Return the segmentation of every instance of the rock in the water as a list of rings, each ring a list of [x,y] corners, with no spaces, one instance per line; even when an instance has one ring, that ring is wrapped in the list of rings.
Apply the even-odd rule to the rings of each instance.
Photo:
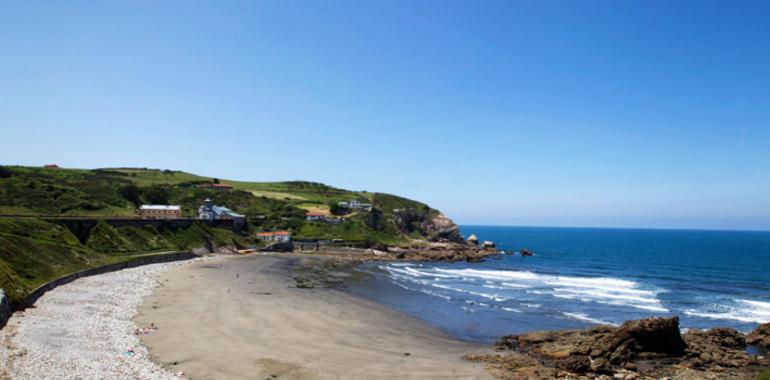
[[[760,325],[748,335],[746,339],[748,344],[754,345],[760,347],[767,349],[770,349],[770,323],[766,323]]]

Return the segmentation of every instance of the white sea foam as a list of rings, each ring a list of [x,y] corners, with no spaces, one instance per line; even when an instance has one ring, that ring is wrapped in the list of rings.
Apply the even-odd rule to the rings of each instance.
[[[741,299],[737,299],[731,304],[719,304],[713,305],[709,308],[704,310],[690,309],[684,311],[684,314],[703,318],[727,320],[734,320],[747,323],[766,323],[770,322],[770,302],[766,302]]]
[[[594,324],[603,324],[608,325],[617,326],[617,324],[609,322],[604,321],[599,319],[592,318],[585,314],[576,312],[572,313],[566,312],[561,313],[566,316],[577,320]]]
[[[585,302],[592,302],[633,308],[658,312],[669,312],[657,297],[661,290],[643,288],[636,282],[628,280],[608,277],[577,277],[540,274],[528,271],[473,269],[453,269],[417,266],[400,266],[384,265],[379,267],[389,272],[394,279],[427,285],[445,290],[464,293],[493,300],[499,302],[512,299],[526,300],[519,291],[525,289],[525,294],[542,295]]]

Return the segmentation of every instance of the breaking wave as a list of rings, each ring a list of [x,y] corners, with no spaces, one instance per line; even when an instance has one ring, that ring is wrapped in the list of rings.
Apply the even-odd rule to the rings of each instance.
[[[701,309],[689,309],[684,311],[684,314],[698,317],[722,320],[733,320],[748,323],[766,323],[770,322],[770,302],[765,302],[742,299],[738,299],[729,303],[723,304],[714,304],[707,308]]]
[[[496,302],[509,304],[529,306],[534,304],[533,295],[565,299],[581,302],[588,302],[656,312],[668,312],[657,296],[662,291],[658,289],[643,288],[639,283],[623,279],[604,277],[583,277],[548,275],[525,271],[477,269],[452,269],[424,266],[420,264],[410,264],[398,263],[379,266],[396,282],[414,284],[424,289],[438,290],[441,295],[452,297],[462,294],[473,297],[479,297]],[[594,321],[585,316],[582,321],[594,323]],[[569,316],[578,320],[579,313]]]

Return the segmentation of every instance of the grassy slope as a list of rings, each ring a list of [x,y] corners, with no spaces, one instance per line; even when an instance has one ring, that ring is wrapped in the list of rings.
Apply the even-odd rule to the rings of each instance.
[[[178,171],[123,168],[91,170],[67,169],[49,169],[26,167],[7,167],[14,175],[0,179],[0,213],[40,215],[136,216],[136,205],[123,195],[122,190],[128,186],[138,185],[139,196],[132,201],[138,203],[154,203],[153,190],[164,192],[166,202],[181,205],[185,217],[195,217],[197,208],[205,198],[209,198],[247,216],[250,230],[277,229],[292,229],[301,237],[360,241],[373,240],[388,244],[396,242],[405,243],[411,239],[425,237],[425,233],[415,226],[437,212],[425,204],[386,194],[350,191],[316,183],[300,181],[276,182],[249,182],[221,179],[219,182],[234,185],[235,191],[222,191],[196,188],[195,183],[210,183],[211,178]],[[368,213],[357,213],[345,223],[333,226],[306,222],[303,217],[307,209],[327,209],[329,204],[352,199],[374,203],[382,214],[378,223],[367,222]],[[408,217],[403,225],[396,223],[401,219],[394,214],[393,209],[410,209]]]
[[[371,242],[395,245],[411,244],[413,238],[426,238],[426,232],[420,230],[420,223],[438,212],[425,204],[386,194],[348,191],[316,183],[299,181],[281,182],[248,182],[221,180],[234,186],[233,192],[196,188],[195,183],[210,182],[211,178],[175,171],[147,169],[50,169],[12,166],[0,168],[0,214],[88,216],[137,216],[137,204],[150,203],[157,199],[168,203],[181,205],[185,216],[192,217],[204,199],[209,198],[247,216],[249,232],[266,229],[292,229],[299,238],[340,239],[357,242]],[[17,301],[35,287],[56,277],[79,270],[132,257],[138,254],[168,250],[184,250],[201,246],[206,240],[218,245],[246,245],[254,242],[250,235],[238,236],[228,230],[213,228],[197,223],[186,229],[159,231],[151,227],[128,227],[114,228],[105,223],[99,223],[82,244],[67,228],[35,218],[0,218],[0,288],[5,288],[12,301]],[[329,203],[352,199],[373,202],[376,210],[372,212],[356,212],[345,223],[335,225],[305,221],[304,214],[308,208],[328,208]],[[134,196],[127,195],[126,189],[133,189]],[[397,213],[394,209],[407,210]]]
[[[210,240],[216,245],[240,245],[244,239],[227,230],[213,228],[196,223],[189,229],[159,231],[153,228],[120,227],[116,229],[102,222],[92,229],[86,243],[82,244],[68,229],[58,224],[34,218],[1,218],[0,223],[0,287],[5,289],[12,303],[18,302],[32,290],[42,284],[63,275],[96,266],[120,261],[153,251],[166,251],[187,250],[202,246],[205,240]]]

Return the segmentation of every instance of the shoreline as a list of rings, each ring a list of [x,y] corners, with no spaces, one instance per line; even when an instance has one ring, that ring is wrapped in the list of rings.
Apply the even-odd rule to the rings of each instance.
[[[0,332],[0,379],[27,378],[130,378],[154,379],[205,378],[323,379],[342,378],[455,378],[459,379],[524,378],[614,378],[634,379],[666,377],[685,380],[704,378],[751,379],[770,363],[765,356],[748,356],[739,348],[744,336],[724,328],[680,334],[675,321],[654,318],[627,322],[635,328],[665,323],[668,338],[688,341],[685,356],[642,351],[622,351],[631,362],[614,362],[619,351],[606,351],[611,362],[593,355],[628,327],[595,326],[584,330],[535,331],[516,336],[503,336],[495,345],[459,340],[440,328],[349,290],[357,285],[356,270],[359,260],[279,253],[232,256],[224,255],[189,261],[148,265],[79,279],[48,292],[34,307],[14,314],[8,326]],[[659,336],[655,328],[640,333]],[[633,355],[643,358],[639,369]],[[582,347],[594,347],[590,357]]]
[[[272,376],[289,379],[346,378],[458,378],[486,379],[492,378],[484,363],[473,363],[462,358],[470,352],[491,352],[491,346],[458,341],[446,333],[415,318],[369,300],[336,289],[298,288],[293,269],[301,261],[314,258],[305,256],[279,255],[252,255],[232,257],[217,257],[204,264],[196,263],[161,275],[163,285],[144,300],[134,320],[140,325],[156,324],[158,331],[140,337],[154,359],[176,372],[181,371],[193,378],[268,378]]]

